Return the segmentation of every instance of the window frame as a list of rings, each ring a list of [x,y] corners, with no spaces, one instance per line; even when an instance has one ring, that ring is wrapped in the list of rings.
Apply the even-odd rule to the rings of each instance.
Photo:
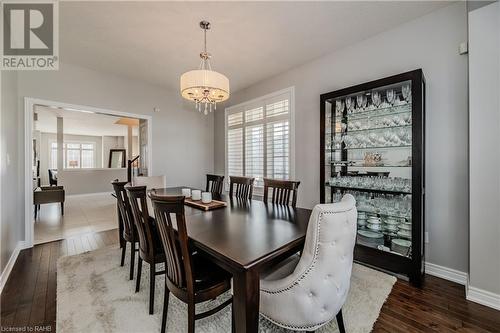
[[[92,169],[96,169],[97,157],[97,147],[96,142],[88,141],[69,140],[63,142],[63,170],[77,170],[86,169],[84,170]],[[68,152],[67,144],[79,144],[80,146],[78,149],[80,157],[79,167],[75,168],[70,168],[64,163],[69,160],[67,156]],[[93,167],[82,167],[83,154],[81,153],[84,151],[93,151]],[[49,142],[49,163],[52,167],[53,151],[53,144],[57,144],[57,141],[53,140]],[[82,149],[82,145],[92,145],[93,149],[83,148]],[[57,148],[55,157],[57,162]],[[70,148],[70,150],[78,150],[75,148]]]
[[[229,185],[228,162],[228,130],[230,129],[228,125],[228,116],[233,113],[253,109],[259,105],[265,105],[266,100],[272,99],[282,95],[288,94],[289,98],[289,115],[284,117],[282,116],[274,116],[267,119],[265,117],[262,124],[272,123],[277,121],[287,119],[289,123],[289,180],[295,180],[295,91],[295,87],[292,86],[287,88],[268,94],[225,108],[224,119],[224,142],[225,148],[224,152],[225,166],[225,172],[226,185]],[[263,169],[264,177],[267,177],[267,126],[264,126],[264,162]],[[243,114],[243,123],[241,127],[243,130],[243,171],[246,163],[245,156],[246,124],[245,114]],[[258,195],[263,195],[263,186],[256,185],[256,191],[253,192]],[[250,125],[255,122],[249,122]],[[257,120],[255,123],[259,123]]]

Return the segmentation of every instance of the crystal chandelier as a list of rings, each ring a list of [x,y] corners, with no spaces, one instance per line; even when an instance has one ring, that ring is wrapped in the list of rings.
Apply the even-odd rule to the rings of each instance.
[[[211,55],[207,52],[206,41],[206,33],[210,28],[210,23],[206,21],[201,21],[200,26],[204,31],[204,51],[200,53],[201,62],[199,69],[186,72],[180,77],[180,84],[181,94],[184,98],[195,102],[196,108],[200,113],[203,109],[205,115],[216,109],[216,104],[229,99],[229,81],[226,76],[211,69],[210,61]]]

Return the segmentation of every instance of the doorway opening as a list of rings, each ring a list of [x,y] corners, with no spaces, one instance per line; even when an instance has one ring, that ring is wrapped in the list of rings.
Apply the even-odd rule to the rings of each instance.
[[[46,242],[62,239],[71,239],[89,234],[118,228],[116,201],[111,195],[112,191],[111,182],[116,179],[128,181],[133,174],[151,175],[151,117],[106,109],[35,99],[26,97],[25,102],[26,136],[25,147],[25,192],[25,238],[27,247]]]

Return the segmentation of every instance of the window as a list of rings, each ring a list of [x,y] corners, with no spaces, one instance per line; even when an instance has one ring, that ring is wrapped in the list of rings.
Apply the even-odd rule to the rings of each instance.
[[[283,91],[265,96],[261,98],[226,109],[226,168],[227,176],[247,176],[256,178],[256,186],[263,186],[263,178],[286,179],[291,179],[291,162],[292,150],[290,129],[293,128],[291,102],[292,104],[293,87]]]
[[[68,142],[63,144],[63,167],[71,169],[72,168],[94,168],[96,163],[95,156],[95,143],[72,142]],[[50,167],[53,169],[57,169],[57,142],[51,142]]]

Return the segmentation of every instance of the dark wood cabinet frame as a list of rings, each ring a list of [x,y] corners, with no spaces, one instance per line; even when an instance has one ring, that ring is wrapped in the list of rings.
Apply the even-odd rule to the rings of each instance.
[[[425,256],[424,236],[425,230],[425,111],[425,78],[421,69],[407,72],[323,94],[320,97],[320,192],[320,202],[325,204],[325,175],[326,171],[325,156],[325,101],[363,91],[371,90],[380,87],[394,84],[405,81],[411,81],[412,105],[412,241],[412,257],[408,258],[362,245],[356,244],[354,257],[356,261],[396,273],[408,276],[411,283],[420,287],[425,270],[424,262]],[[342,148],[341,156],[343,161],[347,159],[347,150]],[[345,174],[348,167],[343,167],[340,172]]]

